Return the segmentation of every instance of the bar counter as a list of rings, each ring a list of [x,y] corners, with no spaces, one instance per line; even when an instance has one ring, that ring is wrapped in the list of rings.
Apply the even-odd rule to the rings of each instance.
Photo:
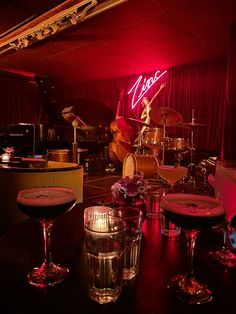
[[[16,225],[0,239],[0,314],[60,313],[64,314],[79,313],[102,313],[165,314],[169,313],[182,314],[197,313],[201,311],[215,314],[222,313],[230,308],[235,308],[236,278],[236,268],[227,269],[209,260],[208,252],[220,247],[222,243],[222,234],[214,230],[201,232],[197,240],[194,263],[196,277],[206,283],[214,293],[212,302],[200,305],[190,305],[183,303],[170,294],[166,286],[169,279],[176,274],[185,272],[186,266],[186,250],[185,239],[182,233],[176,238],[169,238],[160,235],[159,220],[145,220],[143,224],[143,238],[142,242],[139,273],[135,279],[124,282],[122,292],[117,302],[101,305],[89,299],[87,295],[86,284],[86,266],[83,253],[83,211],[86,204],[78,204],[69,212],[56,220],[52,233],[52,253],[54,262],[68,266],[70,270],[69,277],[63,282],[56,286],[45,289],[40,289],[29,285],[26,279],[27,274],[32,268],[41,264],[43,256],[43,239],[41,227],[37,221],[30,219]]]

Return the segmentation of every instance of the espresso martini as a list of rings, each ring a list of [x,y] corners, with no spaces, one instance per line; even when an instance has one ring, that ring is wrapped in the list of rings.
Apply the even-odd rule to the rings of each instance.
[[[39,219],[50,220],[55,218],[63,214],[75,205],[76,201],[76,196],[72,188],[57,186],[50,186],[48,187],[37,187],[23,190],[18,194],[17,199],[17,204],[19,208],[25,215]]]
[[[68,276],[69,270],[67,267],[62,267],[53,263],[51,253],[50,239],[51,237],[51,229],[56,218],[74,207],[76,203],[76,195],[73,189],[71,188],[59,186],[49,186],[45,187],[38,187],[21,190],[18,194],[16,201],[19,208],[23,213],[30,217],[38,219],[43,229],[44,247],[44,257],[42,265],[40,267],[36,267],[28,273],[27,278],[29,283],[40,288],[51,286],[53,286],[62,281]]]
[[[217,199],[209,196],[193,194],[170,194],[162,198],[161,204],[161,208],[165,216],[171,221],[177,225],[182,228],[199,230],[200,229],[210,228],[218,225],[222,223],[225,216],[225,210]]]

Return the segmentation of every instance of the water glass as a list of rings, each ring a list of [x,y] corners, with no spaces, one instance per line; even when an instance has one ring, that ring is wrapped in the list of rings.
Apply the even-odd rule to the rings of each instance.
[[[92,220],[88,220],[84,225],[85,237],[85,252],[87,267],[88,289],[88,294],[91,299],[101,304],[112,302],[116,301],[120,295],[122,290],[122,277],[124,261],[125,235],[126,229],[125,225],[120,219],[113,217],[103,217]]]
[[[139,269],[139,262],[141,243],[142,235],[142,231],[143,213],[140,209],[133,207],[119,207],[111,209],[107,214],[112,217],[117,217],[122,219],[126,225],[127,228],[126,233],[125,247],[124,254],[124,263],[122,279],[125,280],[130,280],[134,278],[137,274]]]
[[[146,179],[145,182],[145,198],[144,198],[146,209],[146,217],[151,219],[153,218],[155,219],[160,217],[160,202],[162,198],[165,194],[165,190],[163,186],[163,182],[157,179]]]
[[[161,234],[168,237],[174,237],[178,236],[181,230],[181,228],[176,225],[167,218],[162,212],[162,210],[160,210],[160,218]]]
[[[99,218],[104,218],[106,217],[108,212],[111,208],[107,206],[91,206],[84,209],[84,226],[89,220],[93,220]]]

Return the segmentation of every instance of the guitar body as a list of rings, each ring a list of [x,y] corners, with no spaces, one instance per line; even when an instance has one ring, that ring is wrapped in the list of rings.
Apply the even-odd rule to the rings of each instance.
[[[125,158],[126,154],[132,151],[132,149],[131,144],[129,149],[127,149],[127,143],[123,144],[123,142],[119,142],[119,141],[115,143],[113,142],[109,144],[109,157],[113,164],[116,164],[114,165],[121,163]]]

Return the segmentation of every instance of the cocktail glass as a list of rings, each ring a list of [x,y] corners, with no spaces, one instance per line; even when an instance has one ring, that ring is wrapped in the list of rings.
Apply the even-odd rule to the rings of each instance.
[[[186,235],[187,247],[187,270],[185,274],[180,274],[171,279],[167,286],[172,293],[179,299],[190,304],[200,304],[208,302],[212,300],[212,293],[207,286],[196,279],[193,268],[193,263],[195,244],[196,239],[199,232],[204,229],[208,229],[221,224],[225,216],[225,211],[220,202],[213,197],[194,194],[173,194],[175,193],[164,196],[161,202],[161,207],[164,215],[177,226],[181,227],[182,232]]]
[[[187,174],[187,167],[170,165],[161,165],[157,167],[157,174],[168,183],[170,188],[173,189],[176,182],[184,178]]]
[[[44,247],[44,259],[42,265],[33,269],[27,276],[28,282],[32,285],[42,288],[49,286],[53,286],[62,281],[66,278],[69,272],[68,267],[62,267],[53,263],[51,252],[51,231],[55,219],[66,212],[73,208],[76,203],[76,196],[73,188],[49,186],[47,187],[39,187],[21,190],[17,196],[17,204],[20,210],[27,216],[38,219],[41,224],[43,229]]]

